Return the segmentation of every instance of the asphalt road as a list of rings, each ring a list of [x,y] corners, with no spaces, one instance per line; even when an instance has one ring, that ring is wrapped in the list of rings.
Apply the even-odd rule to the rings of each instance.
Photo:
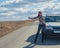
[[[60,48],[60,40],[48,39],[44,40],[44,43],[41,42],[41,33],[40,33],[36,44],[33,43],[35,36],[35,35],[37,31],[38,25],[38,21],[36,21],[26,26],[14,31],[15,32],[10,33],[5,36],[1,38],[0,39],[0,48]]]

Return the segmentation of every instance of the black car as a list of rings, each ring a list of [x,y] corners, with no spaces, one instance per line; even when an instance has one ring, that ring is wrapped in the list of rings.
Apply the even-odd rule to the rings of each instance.
[[[56,37],[56,38],[60,37],[60,16],[46,16],[45,18],[46,26],[45,30],[42,30],[42,41],[43,43],[44,39],[48,38],[52,38]]]

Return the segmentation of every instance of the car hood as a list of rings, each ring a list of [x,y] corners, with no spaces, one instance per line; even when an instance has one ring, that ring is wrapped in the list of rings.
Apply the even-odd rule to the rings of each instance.
[[[47,21],[46,26],[60,26],[60,22],[48,22]]]

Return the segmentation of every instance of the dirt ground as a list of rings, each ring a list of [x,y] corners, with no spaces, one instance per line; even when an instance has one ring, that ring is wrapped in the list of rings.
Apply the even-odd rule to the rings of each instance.
[[[15,30],[24,26],[28,25],[30,23],[35,22],[32,20],[27,20],[25,21],[10,21],[0,22],[0,37],[2,37],[7,34],[10,33]]]

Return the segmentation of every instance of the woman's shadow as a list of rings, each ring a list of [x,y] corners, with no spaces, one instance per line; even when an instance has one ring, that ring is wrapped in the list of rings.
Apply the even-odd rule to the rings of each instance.
[[[25,48],[32,48],[37,45],[48,45],[46,46],[51,45],[60,45],[60,39],[49,38],[45,39],[44,40],[43,44],[41,41],[41,34],[39,34],[38,38],[36,43],[34,43],[35,35],[36,34],[33,35],[29,37],[28,38],[26,41],[26,42],[30,42],[31,43],[24,47]]]

